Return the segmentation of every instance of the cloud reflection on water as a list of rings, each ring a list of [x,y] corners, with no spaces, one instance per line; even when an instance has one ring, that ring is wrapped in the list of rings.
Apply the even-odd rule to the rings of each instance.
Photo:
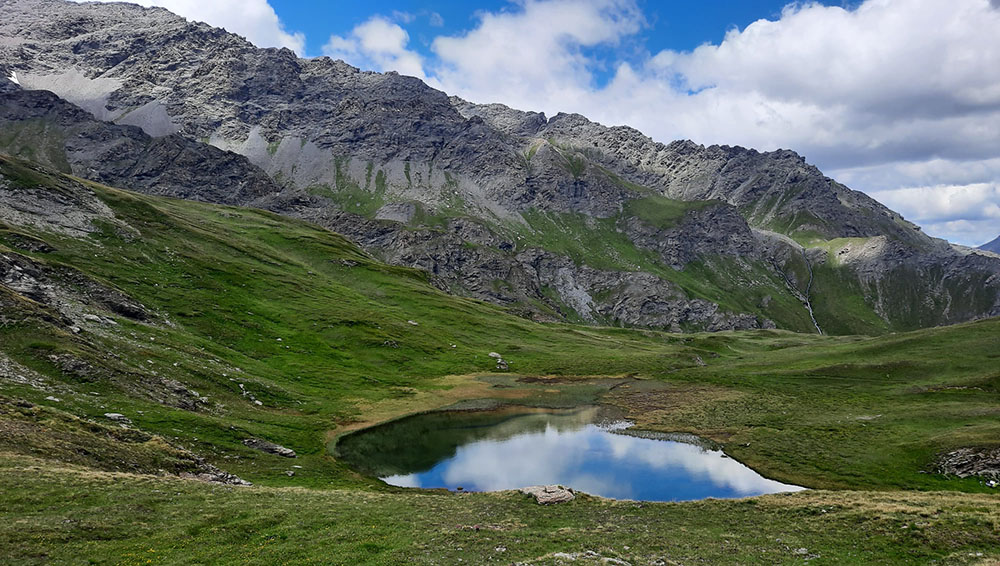
[[[678,500],[708,497],[737,497],[803,489],[764,478],[749,468],[717,451],[706,450],[696,445],[617,434],[593,424],[570,426],[561,421],[559,426],[548,425],[544,429],[474,441],[459,447],[453,456],[423,473],[403,474],[383,478],[387,483],[407,487],[459,487],[472,491],[493,491],[543,484],[561,484],[592,494],[621,499]]]

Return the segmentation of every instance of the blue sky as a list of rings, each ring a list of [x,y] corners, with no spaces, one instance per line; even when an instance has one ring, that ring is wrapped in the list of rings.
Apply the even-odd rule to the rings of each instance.
[[[518,6],[510,1],[496,0],[474,2],[454,1],[395,1],[361,2],[337,0],[331,2],[292,0],[270,0],[271,5],[287,29],[303,32],[306,39],[305,56],[322,55],[322,47],[330,35],[343,35],[375,15],[385,15],[404,25],[411,37],[411,47],[429,56],[431,40],[438,35],[459,35],[476,26],[479,13],[517,10]],[[777,19],[788,2],[783,0],[703,0],[699,2],[670,1],[666,2],[640,1],[639,5],[648,23],[630,43],[629,48],[654,52],[665,49],[690,50],[705,42],[719,43],[730,28],[742,28],[759,19]],[[605,56],[628,55],[627,48],[616,53],[608,52]],[[820,2],[827,5],[848,5],[847,1]]]
[[[631,125],[656,140],[690,139],[698,143],[740,145],[760,150],[793,149],[837,181],[867,193],[922,226],[927,233],[967,245],[983,244],[1000,232],[1000,0],[865,0],[787,3],[781,0],[707,0],[700,2],[633,0],[537,0],[314,2],[284,0],[132,0],[141,4],[162,6],[188,18],[226,28],[263,47],[286,46],[307,57],[328,55],[366,70],[395,71],[420,78],[433,87],[476,103],[499,102],[522,110],[577,112],[606,125]]]

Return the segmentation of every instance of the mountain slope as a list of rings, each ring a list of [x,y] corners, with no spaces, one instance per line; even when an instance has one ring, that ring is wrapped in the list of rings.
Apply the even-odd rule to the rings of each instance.
[[[606,128],[576,115],[545,116],[494,105],[478,106],[447,96],[410,77],[364,72],[325,58],[301,60],[288,50],[258,49],[235,35],[186,21],[160,9],[41,0],[20,0],[0,5],[0,60],[26,89],[48,89],[92,113],[92,118],[139,126],[153,139],[186,139],[242,154],[250,161],[222,170],[264,170],[274,183],[255,182],[248,194],[207,189],[195,181],[168,194],[231,204],[250,204],[312,221],[342,233],[386,261],[427,270],[439,288],[517,308],[526,315],[542,319],[686,329],[778,327],[801,331],[880,333],[1000,315],[1000,261],[966,253],[930,237],[876,202],[831,180],[790,151],[769,152],[677,142],[661,145],[629,128]],[[164,182],[135,183],[126,172],[98,162],[98,175],[109,182],[154,193]],[[95,162],[67,149],[66,166],[87,177]],[[18,109],[7,124],[23,123]],[[50,137],[73,139],[58,128]],[[8,143],[4,150],[29,157]]]
[[[340,477],[338,467],[325,459],[324,431],[357,416],[357,405],[395,399],[424,399],[427,392],[454,387],[444,376],[491,370],[496,364],[487,352],[503,351],[513,369],[537,374],[642,371],[692,364],[698,353],[669,335],[645,336],[612,329],[579,330],[571,326],[534,324],[491,305],[448,295],[429,286],[422,271],[380,264],[341,237],[312,225],[256,210],[228,208],[129,193],[69,177],[0,155],[0,397],[18,396],[105,423],[104,413],[123,413],[145,431],[170,439],[185,431],[181,445],[254,482],[284,475],[280,459],[258,468],[241,440],[255,436],[272,439],[295,449],[319,478]],[[137,471],[156,471],[156,457],[130,456]],[[32,441],[13,438],[12,447],[30,448]],[[0,424],[0,438],[10,430]]]
[[[45,91],[26,91],[12,84],[0,85],[0,123],[5,127],[0,146],[22,157],[42,158],[51,165],[90,178],[151,193],[216,202],[255,205],[336,226],[399,263],[412,264],[440,274],[438,285],[449,289],[458,281],[444,265],[470,263],[477,267],[463,270],[461,288],[482,290],[480,294],[506,304],[504,293],[516,287],[497,287],[498,282],[526,289],[519,296],[526,302],[543,297],[543,286],[574,285],[564,282],[565,274],[581,271],[604,288],[630,285],[637,300],[631,303],[617,300],[616,312],[603,315],[609,320],[674,327],[686,321],[713,329],[758,326],[756,315],[729,315],[710,302],[697,298],[691,300],[669,282],[632,271],[614,271],[629,266],[619,256],[619,250],[610,248],[600,270],[574,264],[572,260],[537,249],[527,249],[516,263],[504,248],[504,236],[494,234],[472,219],[457,217],[449,221],[448,230],[406,230],[394,222],[378,222],[350,213],[327,214],[320,197],[282,190],[244,157],[174,135],[154,139],[136,128],[99,121],[73,105]],[[729,215],[741,234],[743,249],[752,235],[736,214],[717,206],[705,213]],[[524,225],[510,225],[505,236],[509,241],[538,235],[531,231],[519,237]],[[695,255],[694,250],[671,250],[673,263],[688,263]],[[616,243],[635,258],[651,261],[627,241]],[[594,248],[573,250],[577,258],[600,252]],[[688,240],[691,246],[711,247],[710,241]],[[589,314],[590,301],[574,306]],[[477,249],[465,245],[470,239],[481,244]],[[548,216],[537,216],[539,222],[552,221]],[[596,247],[608,243],[596,239]]]
[[[983,245],[978,248],[979,249],[996,253],[1000,254],[1000,236],[990,242]]]
[[[782,480],[813,486],[985,490],[978,482],[925,473],[945,451],[994,446],[1000,424],[996,420],[996,334],[1000,319],[878,338],[824,337],[776,331],[679,335],[662,332],[530,322],[492,305],[449,295],[428,285],[423,271],[381,264],[339,236],[318,227],[270,213],[129,193],[0,156],[0,449],[110,470],[211,474],[211,465],[255,483],[372,486],[378,483],[355,476],[327,453],[331,432],[470,400],[562,406],[600,401],[616,405],[647,430],[696,432],[726,445],[728,453]],[[261,454],[242,442],[257,437],[294,449],[302,471],[289,478],[286,458]],[[501,352],[513,373],[498,372],[490,352]],[[876,423],[856,418],[878,413]],[[115,434],[121,423],[136,430]]]
[[[47,91],[23,89],[7,80],[0,83],[0,148],[60,171],[108,184],[126,185],[145,193],[229,204],[251,204],[282,190],[265,173],[251,164],[245,157],[174,134],[153,138],[137,127],[99,121],[89,113]]]

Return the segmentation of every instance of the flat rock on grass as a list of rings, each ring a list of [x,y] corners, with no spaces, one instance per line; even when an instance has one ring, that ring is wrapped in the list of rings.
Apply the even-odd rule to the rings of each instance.
[[[573,490],[562,486],[554,485],[547,485],[543,486],[536,486],[524,487],[519,490],[521,493],[534,496],[536,500],[539,504],[552,504],[572,501],[575,497]]]
[[[961,478],[976,476],[994,480],[1000,480],[1000,448],[963,448],[944,454],[938,461],[938,471],[945,474],[954,475]]]
[[[249,447],[268,453],[288,458],[295,458],[296,454],[294,450],[282,446],[262,439],[252,438],[243,441],[243,444]]]

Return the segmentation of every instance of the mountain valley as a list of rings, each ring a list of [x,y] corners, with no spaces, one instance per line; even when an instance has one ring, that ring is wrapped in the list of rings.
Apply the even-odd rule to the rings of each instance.
[[[795,152],[655,141],[630,127],[605,127],[577,114],[545,114],[465,101],[401,74],[367,72],[325,57],[303,60],[287,49],[258,48],[241,37],[152,7],[54,0],[0,0],[0,75],[0,132],[0,518],[0,562],[15,564],[349,563],[664,564],[929,564],[986,566],[1000,561],[1000,256],[988,244],[977,250],[937,239],[871,198],[828,177]],[[518,491],[476,492],[396,487],[347,465],[337,446],[348,435],[412,415],[458,411],[474,416],[513,405],[526,412],[600,406],[634,426],[626,434],[709,446],[771,480],[807,489],[738,499],[656,502],[604,499],[579,490],[569,502],[545,505]],[[403,440],[391,450],[421,451]],[[446,441],[441,453],[461,452]]]

